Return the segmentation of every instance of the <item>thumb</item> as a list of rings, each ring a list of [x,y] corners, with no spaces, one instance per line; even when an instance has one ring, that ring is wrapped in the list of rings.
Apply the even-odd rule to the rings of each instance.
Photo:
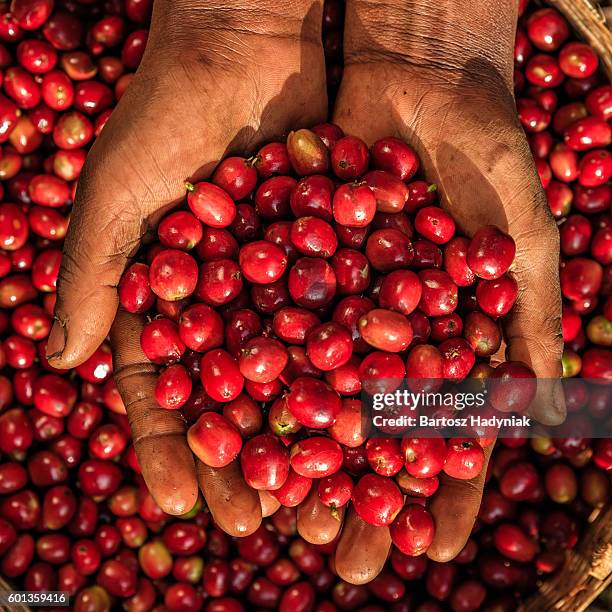
[[[93,195],[103,193],[103,189],[94,189],[91,182],[85,174],[80,180],[69,228],[64,245],[62,261],[59,273],[54,322],[47,346],[47,356],[51,365],[57,368],[72,368],[86,360],[104,340],[109,331],[118,306],[117,286],[130,253],[139,243],[143,226],[137,205],[115,200],[111,203]]]

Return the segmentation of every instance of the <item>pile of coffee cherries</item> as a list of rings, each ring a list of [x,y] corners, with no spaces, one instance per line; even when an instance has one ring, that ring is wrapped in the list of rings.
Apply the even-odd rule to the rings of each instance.
[[[517,296],[517,283],[508,271],[515,257],[514,240],[496,227],[484,227],[470,239],[456,235],[454,220],[437,203],[437,191],[422,180],[413,180],[420,163],[412,148],[397,138],[383,138],[369,149],[359,138],[344,135],[337,126],[326,124],[290,133],[286,143],[268,143],[252,158],[231,157],[220,162],[210,181],[187,185],[186,209],[171,212],[158,225],[159,242],[147,247],[143,260],[128,267],[119,285],[120,302],[128,312],[150,314],[141,336],[141,347],[149,359],[162,367],[155,390],[156,400],[164,409],[183,409],[186,420],[195,421],[187,433],[190,448],[207,465],[220,468],[239,458],[245,480],[254,489],[269,492],[285,506],[297,506],[316,485],[322,503],[335,510],[351,501],[360,517],[375,526],[390,525],[393,541],[406,555],[424,553],[434,537],[433,518],[420,503],[404,506],[404,495],[430,496],[437,490],[440,471],[459,479],[474,479],[484,466],[483,445],[494,441],[480,437],[445,440],[440,434],[402,427],[369,433],[359,393],[393,392],[405,378],[432,381],[431,390],[438,390],[445,380],[461,381],[477,369],[480,376],[533,378],[533,372],[522,363],[506,363],[494,369],[485,363],[501,346],[498,319],[510,311]],[[370,467],[354,484],[351,465],[361,460]]]
[[[252,535],[237,541],[219,530],[201,501],[184,518],[166,516],[147,493],[133,449],[125,411],[113,381],[110,349],[105,343],[87,363],[71,372],[53,370],[45,359],[61,253],[76,182],[87,151],[132,78],[146,44],[151,0],[15,0],[0,7],[0,198],[0,575],[18,589],[67,591],[76,612],[112,610],[238,612],[249,609],[406,611],[477,610],[512,612],[549,573],[556,572],[598,511],[609,503],[612,441],[591,439],[577,421],[574,438],[503,438],[492,453],[481,511],[467,545],[451,563],[433,563],[411,546],[426,546],[432,524],[423,502],[436,486],[435,476],[414,477],[407,468],[417,470],[418,449],[402,448],[401,438],[357,428],[358,381],[373,382],[395,362],[399,376],[438,355],[445,342],[465,340],[479,363],[469,367],[470,350],[458,350],[456,374],[481,367],[498,340],[497,326],[477,327],[496,318],[476,289],[486,278],[461,285],[462,259],[470,243],[457,235],[439,244],[450,232],[433,187],[416,175],[406,183],[388,167],[374,167],[382,152],[367,152],[374,173],[388,173],[409,191],[402,211],[376,211],[368,232],[358,225],[368,218],[363,185],[334,171],[345,158],[329,157],[329,176],[299,178],[286,145],[270,145],[248,164],[224,161],[210,183],[230,196],[221,200],[221,221],[233,205],[236,218],[223,228],[206,220],[193,223],[203,187],[194,185],[189,205],[158,230],[160,243],[132,269],[148,284],[152,260],[163,250],[173,249],[207,267],[211,282],[193,288],[193,304],[150,297],[124,301],[128,307],[160,313],[179,334],[177,359],[156,392],[159,404],[179,409],[194,428],[203,414],[226,425],[221,434],[237,431],[224,452],[243,462],[249,482],[263,482],[246,450],[261,436],[288,471],[286,488],[260,492],[285,504]],[[609,120],[612,115],[612,89],[598,70],[595,52],[572,37],[568,24],[556,10],[536,8],[521,15],[516,44],[516,89],[519,110],[562,240],[563,324],[568,407],[607,419],[611,387],[586,386],[580,378],[611,378],[611,250]],[[336,542],[316,547],[297,536],[295,502],[304,486],[314,487],[332,512],[355,494],[362,479],[380,478],[406,495],[409,502],[395,519],[416,505],[422,542],[403,539],[400,522],[386,569],[368,585],[350,585],[335,576],[333,558]],[[340,409],[332,427],[300,423],[287,406],[292,385],[300,376],[340,395]],[[226,350],[241,392],[228,402],[217,380],[206,390],[195,373],[204,354]],[[342,2],[327,1],[324,34],[331,94],[341,75]],[[423,311],[426,271],[446,273],[457,287],[457,311],[433,314]],[[260,240],[281,248],[286,267],[279,280],[260,284],[247,277],[264,269],[239,252]],[[324,461],[341,460],[341,469],[310,484],[303,443],[319,439],[341,444]],[[325,369],[339,355],[326,351],[325,326],[309,344],[304,330],[336,323],[350,332],[350,342],[331,333],[333,347],[352,352],[344,366]],[[276,383],[252,380],[263,337],[263,353],[287,362]],[[399,327],[397,339],[367,331],[388,328],[388,322],[366,318],[365,332],[357,322],[374,309],[400,314],[411,325]],[[399,269],[378,269],[388,258],[387,244],[367,243],[379,231],[392,231],[388,248],[398,248]],[[196,330],[203,320],[212,325],[207,338],[222,336],[217,345],[202,349]],[[191,445],[211,461],[215,458],[195,427],[190,434]],[[421,283],[421,297],[411,313],[404,296]],[[406,358],[424,342],[434,349],[409,365]],[[341,138],[332,126],[316,128],[329,145]],[[248,174],[242,193],[232,191],[234,171]],[[393,479],[377,470],[394,469],[398,442],[402,467]],[[302,180],[312,188],[292,202],[290,194]],[[307,293],[305,283],[323,270],[323,282]],[[360,505],[364,518],[378,521],[382,512]],[[470,439],[470,452],[478,459],[483,440]],[[292,278],[290,272],[303,257],[311,264]],[[197,305],[190,330],[180,321]],[[240,279],[214,276],[219,272],[240,271]],[[297,416],[309,412],[307,404],[292,404]],[[327,305],[315,305],[330,293],[335,278],[335,292]],[[294,218],[312,218],[293,232]],[[241,283],[232,304],[220,304]],[[215,253],[236,267],[217,266]],[[358,372],[367,358],[372,359],[365,377]],[[389,350],[409,341],[408,352]],[[270,179],[273,187],[265,194],[260,185]],[[359,154],[347,171],[364,163]],[[401,275],[397,286],[382,279]],[[458,257],[445,257],[453,243]],[[211,245],[212,235],[228,239]],[[434,216],[421,212],[433,205]]]
[[[585,378],[610,378],[612,374],[612,356],[609,348],[612,344],[612,301],[610,297],[612,282],[612,224],[610,215],[612,158],[609,148],[612,132],[609,122],[612,112],[612,84],[602,84],[596,52],[585,43],[570,40],[570,30],[565,18],[553,9],[546,8],[535,11],[524,19],[518,30],[515,48],[517,105],[521,122],[526,132],[552,213],[558,219],[561,238],[561,287],[566,303],[563,314],[563,334],[567,348],[564,360],[565,373],[570,377],[581,372]]]

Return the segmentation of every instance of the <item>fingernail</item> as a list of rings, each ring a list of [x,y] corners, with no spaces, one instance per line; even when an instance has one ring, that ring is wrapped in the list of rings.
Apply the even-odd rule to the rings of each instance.
[[[47,359],[52,359],[60,357],[63,351],[65,344],[65,328],[57,319],[53,324],[48,340],[46,351]]]

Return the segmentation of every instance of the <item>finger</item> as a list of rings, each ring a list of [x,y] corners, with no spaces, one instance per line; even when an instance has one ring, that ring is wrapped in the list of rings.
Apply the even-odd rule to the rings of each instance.
[[[537,394],[529,410],[530,414],[540,422],[549,425],[559,424],[564,420],[566,412],[563,390],[559,379],[562,373],[561,360],[563,349],[563,340],[561,330],[561,311],[562,307],[558,268],[559,237],[556,226],[547,213],[543,211],[527,224],[519,222],[514,233],[517,249],[514,267],[519,290],[517,301],[504,323],[507,345],[507,359],[524,362],[532,368],[538,379]]]
[[[197,463],[198,479],[209,509],[217,525],[224,531],[233,536],[246,536],[252,533],[259,527],[262,518],[260,498],[257,491],[248,486],[244,480],[238,461],[234,461],[223,468],[212,468],[199,461]]]
[[[186,442],[186,429],[184,421],[178,411],[169,411],[158,406],[154,399],[154,389],[157,376],[155,367],[143,354],[140,344],[140,336],[144,323],[141,317],[120,310],[111,331],[111,342],[113,350],[115,380],[124,402],[132,430],[135,449],[145,482],[156,502],[166,513],[180,515],[190,510],[198,499],[198,487],[193,455]]]
[[[334,540],[338,534],[342,525],[345,510],[344,506],[333,510],[322,503],[319,497],[317,487],[313,486],[306,499],[298,506],[297,513],[297,525],[298,533],[307,541],[313,544],[326,544]]]
[[[281,505],[277,498],[273,496],[270,492],[262,490],[258,490],[261,508],[261,514],[264,518],[272,515],[279,509]]]
[[[471,480],[460,480],[440,474],[440,487],[428,507],[434,518],[435,524],[435,532],[434,539],[427,552],[427,556],[435,561],[444,562],[452,560],[463,548],[468,539],[477,516],[480,505],[488,463],[493,447],[493,445],[484,448],[485,456],[485,463],[479,476]]]
[[[391,545],[391,537],[388,527],[376,527],[364,522],[351,507],[347,515],[345,523],[335,555],[335,568],[340,578],[352,584],[364,584],[371,581],[380,573],[387,559]]]
[[[107,336],[118,306],[118,296],[116,288],[126,264],[128,255],[140,241],[141,219],[129,212],[130,204],[125,202],[102,206],[99,199],[95,197],[85,174],[80,182],[67,235],[58,279],[57,298],[55,309],[55,321],[49,337],[46,353],[51,364],[58,368],[71,368],[85,361]]]

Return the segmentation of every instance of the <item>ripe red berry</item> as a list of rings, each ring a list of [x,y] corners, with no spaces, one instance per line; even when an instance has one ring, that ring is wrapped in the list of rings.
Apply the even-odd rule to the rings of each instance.
[[[155,388],[155,399],[160,406],[169,410],[178,409],[186,403],[191,393],[192,387],[192,380],[186,368],[179,364],[174,364],[169,366],[161,372],[157,380]]]
[[[206,182],[195,183],[197,184],[186,183],[187,193],[187,202],[189,207],[195,216],[206,225],[216,228],[223,228],[229,226],[233,222],[236,215],[236,207],[230,196],[222,189],[216,185]]]
[[[424,237],[436,244],[444,244],[451,240],[455,232],[455,223],[451,215],[439,207],[429,206],[420,209],[417,213],[415,219],[415,229]]]
[[[343,460],[343,456],[341,448],[338,443],[330,438],[315,436],[316,437],[307,438],[296,443],[291,446],[290,453],[291,467],[300,475],[310,478],[324,478],[337,472],[341,467]]]
[[[375,216],[377,208],[377,201],[374,193],[368,184],[360,182],[349,184],[341,185],[335,192],[333,196],[333,216],[335,221],[340,224],[345,226],[361,228],[366,227],[371,223]]]
[[[151,290],[159,297],[168,301],[177,301],[188,297],[194,292],[198,279],[198,267],[194,257],[182,251],[174,249],[167,249],[159,252],[152,261],[149,270],[149,279]]]
[[[403,553],[412,556],[417,556],[425,553],[433,540],[435,532],[435,527],[433,518],[428,510],[417,504],[406,505],[390,526],[390,531],[393,542],[400,550]]]
[[[514,259],[516,248],[512,238],[493,226],[487,226],[478,230],[472,239],[467,252],[466,262],[470,269],[479,277],[489,280],[497,279],[507,272]]]
[[[318,492],[319,498],[324,505],[333,508],[338,508],[343,506],[349,502],[351,498],[353,489],[353,482],[349,475],[341,471],[339,471],[331,475],[320,480],[318,486]]]
[[[248,485],[257,490],[277,490],[283,485],[289,475],[289,454],[279,438],[271,434],[261,434],[246,442],[240,455],[240,459],[244,478]]]
[[[372,525],[379,526],[390,525],[399,513],[403,505],[403,497],[399,489],[391,479],[374,474],[366,474],[355,485],[352,498],[355,510],[364,521]]]
[[[327,428],[333,424],[341,408],[342,403],[337,393],[323,381],[308,377],[302,377],[295,380],[290,387],[290,391],[287,397],[287,406],[292,415],[304,426],[319,429]]]
[[[360,176],[366,171],[369,161],[369,153],[367,147],[363,141],[356,137],[352,136],[345,136],[336,141],[331,150],[331,165],[334,172],[341,180],[354,180]]]
[[[287,258],[284,251],[278,246],[268,241],[257,241],[248,244],[241,248],[239,255],[239,260],[240,268],[246,279],[251,282],[265,284],[273,283],[281,277],[287,266]]]
[[[203,463],[212,467],[219,468],[226,466],[236,458],[242,447],[242,439],[236,427],[220,414],[213,412],[204,412],[195,424],[190,427],[187,434],[187,438],[190,448]]]
[[[409,474],[418,478],[429,478],[436,475],[443,469],[447,453],[447,447],[443,438],[436,432],[421,431],[415,431],[411,432],[411,437],[404,438],[401,444],[401,448],[405,461],[405,469]],[[420,432],[422,437],[418,437]]]
[[[474,439],[456,438],[449,441],[447,448],[447,455],[443,470],[448,475],[454,478],[465,480],[470,480],[478,476],[482,470],[485,461],[483,449]]]
[[[372,146],[371,153],[373,166],[378,169],[387,171],[395,175],[403,181],[409,181],[419,168],[419,161],[417,156],[411,147],[401,140],[393,137],[388,137],[379,140]]]

